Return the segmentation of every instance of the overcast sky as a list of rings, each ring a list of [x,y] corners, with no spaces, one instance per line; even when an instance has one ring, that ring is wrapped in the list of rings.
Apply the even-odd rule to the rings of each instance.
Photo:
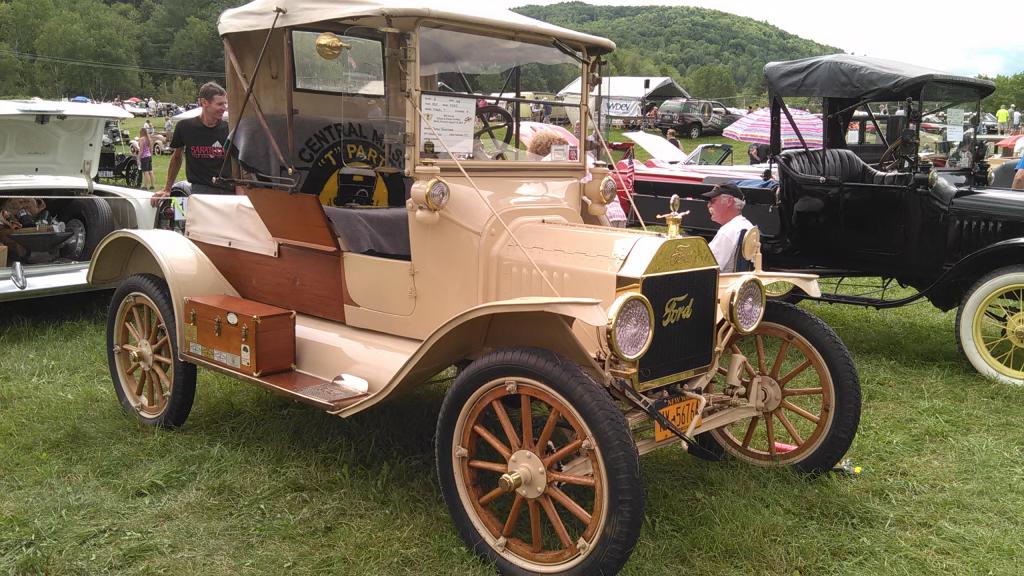
[[[892,59],[962,74],[1010,75],[1024,71],[1024,3],[1014,0],[998,3],[947,2],[935,0],[928,2],[884,2],[873,0],[838,2],[799,0],[670,0],[639,2],[624,0],[585,0],[591,5],[687,5],[715,9],[767,22],[795,35],[839,48],[848,53]],[[533,4],[553,4],[555,0],[536,0],[532,1],[498,0],[500,4],[511,7]]]

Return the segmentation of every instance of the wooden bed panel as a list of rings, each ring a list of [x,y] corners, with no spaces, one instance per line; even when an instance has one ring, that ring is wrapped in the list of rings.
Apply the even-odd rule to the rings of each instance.
[[[239,293],[242,298],[256,301],[335,321],[345,322],[344,304],[351,301],[344,283],[343,263],[340,252],[331,253],[283,244],[279,246],[279,256],[275,257],[199,242],[194,242]]]
[[[307,247],[330,252],[339,252],[339,247],[333,227],[325,214],[317,196],[309,194],[291,193],[277,190],[258,188],[247,188],[246,192],[252,204],[272,236],[281,243]]]

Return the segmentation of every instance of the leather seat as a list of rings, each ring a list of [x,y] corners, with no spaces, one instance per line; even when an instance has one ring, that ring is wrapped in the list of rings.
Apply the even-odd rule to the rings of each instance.
[[[804,176],[836,178],[844,183],[851,183],[885,185],[908,185],[912,179],[911,173],[890,173],[877,170],[868,165],[852,151],[847,149],[821,149],[817,150],[784,150],[779,156],[779,160],[792,170]]]

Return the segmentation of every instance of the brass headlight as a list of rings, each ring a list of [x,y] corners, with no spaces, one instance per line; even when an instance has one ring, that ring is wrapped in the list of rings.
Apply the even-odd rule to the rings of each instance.
[[[631,292],[618,297],[612,305],[609,314],[609,321],[607,333],[609,344],[614,354],[623,360],[632,361],[638,359],[646,353],[653,339],[654,319],[654,312],[648,299],[639,293]]]
[[[733,293],[730,304],[730,318],[737,331],[743,334],[748,334],[756,329],[763,319],[766,303],[766,299],[764,286],[758,278],[752,277],[743,282]]]
[[[617,187],[615,181],[610,176],[606,176],[602,181],[600,187],[600,192],[601,198],[604,204],[612,203],[617,197]]]
[[[928,177],[927,184],[928,182],[929,187],[934,187],[938,177],[937,171],[933,169],[929,172]]]
[[[988,168],[986,175],[986,182],[989,187],[993,186],[995,179],[995,173],[996,171],[992,168]]]
[[[450,187],[446,182],[439,178],[434,178],[425,182],[416,182],[412,187],[410,194],[412,198],[417,204],[435,212],[443,209],[450,199]]]

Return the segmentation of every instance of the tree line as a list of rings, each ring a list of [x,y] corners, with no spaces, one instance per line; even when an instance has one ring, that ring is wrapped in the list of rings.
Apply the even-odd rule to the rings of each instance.
[[[240,0],[0,0],[0,97],[71,97],[79,95],[105,100],[133,95],[183,103],[194,99],[197,85],[209,80],[223,80],[224,69],[223,50],[216,28],[217,17],[223,10],[246,3]],[[842,50],[795,36],[764,22],[704,8],[652,6],[592,6],[578,1],[544,6],[525,6],[514,10],[530,17],[612,39],[619,48],[606,58],[605,75],[671,76],[695,96],[727,100],[733,97],[764,98],[765,89],[762,71],[765,62],[834,53]],[[983,103],[987,111],[1012,102],[1024,107],[1024,72],[995,78],[998,92]],[[562,75],[548,72],[544,76],[552,92],[567,84]]]
[[[194,100],[198,84],[210,80],[222,80],[224,72],[223,48],[216,30],[217,16],[225,9],[243,4],[244,0],[135,0],[131,1],[73,0],[0,0],[0,96],[57,98],[81,95],[102,100],[132,96],[154,97],[159,100],[185,102]]]

